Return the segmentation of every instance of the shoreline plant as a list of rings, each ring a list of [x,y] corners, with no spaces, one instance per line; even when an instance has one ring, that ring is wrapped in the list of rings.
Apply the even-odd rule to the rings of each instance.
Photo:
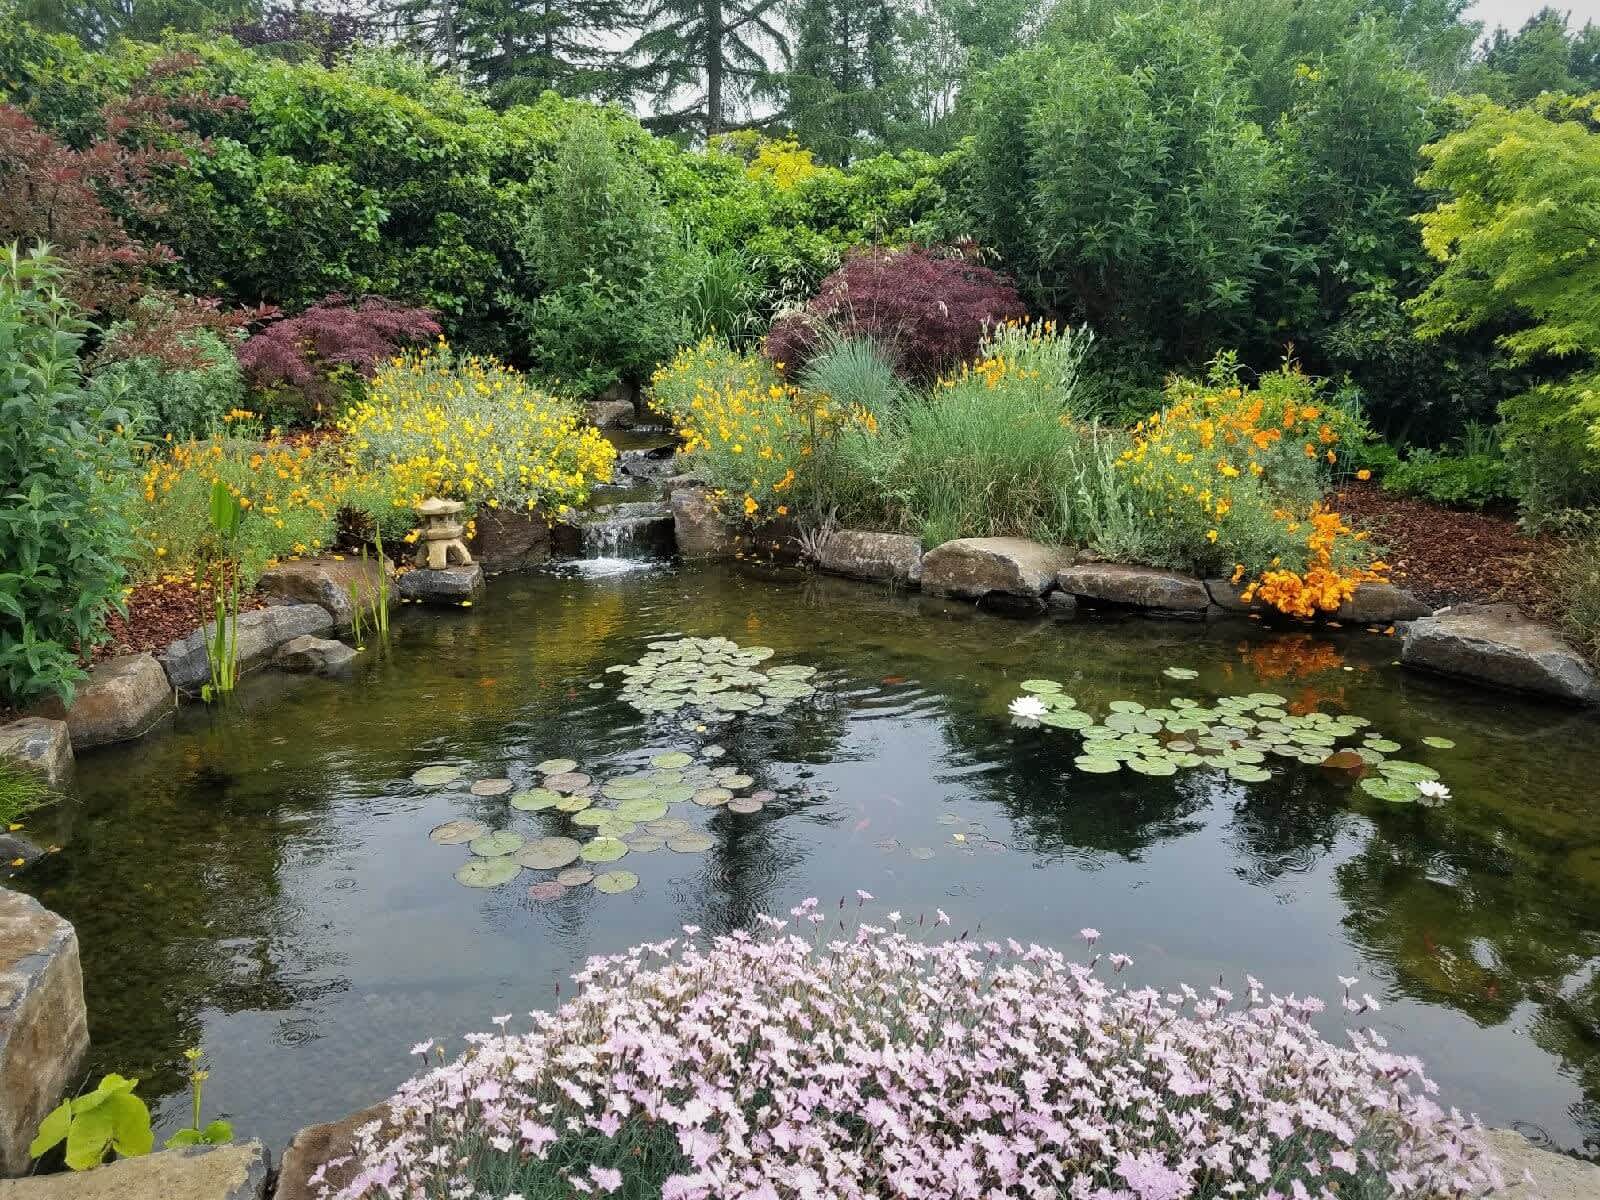
[[[1325,1006],[1316,999],[1273,995],[1247,975],[1242,999],[1226,988],[1155,990],[1118,981],[1132,959],[1096,953],[1087,965],[1035,944],[944,937],[945,913],[910,925],[898,911],[850,930],[810,899],[790,910],[790,922],[761,916],[762,929],[701,939],[699,929],[586,963],[574,998],[552,1013],[534,1013],[531,1032],[473,1035],[466,1055],[406,1083],[390,1101],[387,1131],[376,1121],[358,1131],[354,1179],[322,1195],[347,1200],[519,1195],[527,1200],[580,1195],[696,1200],[725,1196],[867,1198],[893,1196],[1068,1196],[1107,1200],[1337,1196],[1344,1200],[1481,1196],[1502,1181],[1474,1121],[1439,1106],[1418,1059],[1393,1053],[1379,1034],[1351,1030],[1344,1046],[1325,1039],[1313,1025]],[[1356,1015],[1377,1007],[1345,978],[1344,1009]]]

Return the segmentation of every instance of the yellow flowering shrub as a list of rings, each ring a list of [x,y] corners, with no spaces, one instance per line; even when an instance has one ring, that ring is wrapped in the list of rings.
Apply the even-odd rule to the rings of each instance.
[[[1249,597],[1302,618],[1336,609],[1362,582],[1381,578],[1387,566],[1377,561],[1366,540],[1320,500],[1338,471],[1342,452],[1366,435],[1357,417],[1322,400],[1318,385],[1290,362],[1251,389],[1243,387],[1231,361],[1223,358],[1204,381],[1174,380],[1167,388],[1168,406],[1134,427],[1132,443],[1117,464],[1134,489],[1144,513],[1189,560],[1180,564],[1205,572],[1226,572]]]
[[[362,398],[339,419],[347,462],[364,473],[385,478],[394,505],[410,509],[429,496],[442,496],[494,508],[538,509],[557,515],[586,500],[594,483],[610,479],[616,449],[594,429],[583,424],[578,404],[537,390],[520,373],[492,359],[453,353],[441,338],[437,346],[403,353],[377,369]]]
[[[718,491],[736,513],[752,521],[785,515],[796,484],[823,445],[845,427],[875,432],[877,420],[866,409],[842,405],[826,395],[805,392],[784,380],[772,364],[756,352],[737,352],[719,339],[709,337],[685,349],[652,376],[651,404],[672,421],[683,440],[680,450],[692,470]]]
[[[139,481],[132,522],[140,550],[130,571],[136,582],[200,572],[222,552],[207,517],[213,484],[220,479],[244,509],[237,542],[242,579],[248,586],[277,558],[317,553],[332,544],[349,479],[331,454],[305,441],[266,443],[247,437],[220,436],[152,448]]]
[[[801,181],[823,171],[814,163],[812,152],[801,146],[795,138],[789,137],[780,140],[761,138],[746,168],[748,174],[756,178],[765,177],[780,189],[792,188]]]

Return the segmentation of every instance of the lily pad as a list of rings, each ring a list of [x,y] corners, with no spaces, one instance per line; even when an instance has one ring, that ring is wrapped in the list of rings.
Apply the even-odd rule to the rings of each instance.
[[[1456,748],[1456,743],[1450,738],[1437,735],[1432,735],[1421,738],[1421,743],[1433,749],[1448,750]]]
[[[544,786],[555,791],[565,793],[573,793],[585,788],[593,781],[588,774],[577,772],[566,772],[548,775],[544,781]]]
[[[473,795],[484,797],[491,797],[505,794],[511,791],[514,785],[510,779],[504,778],[490,778],[476,781],[470,786],[470,790]]]
[[[1240,763],[1230,767],[1228,771],[1229,776],[1236,781],[1246,783],[1256,783],[1268,781],[1271,777],[1271,771],[1266,768],[1244,763]]]
[[[568,773],[576,770],[578,764],[575,760],[567,758],[551,758],[536,764],[534,769],[542,775],[554,775]]]
[[[574,794],[561,797],[554,807],[560,811],[571,814],[580,812],[590,807],[594,802],[593,796]]]
[[[1198,678],[1199,672],[1191,668],[1173,666],[1165,668],[1162,673],[1169,678],[1176,680],[1192,680]]]
[[[722,783],[724,787],[733,791],[738,791],[749,787],[755,782],[752,776],[738,773],[722,777]]]
[[[709,787],[696,792],[691,797],[694,803],[703,807],[716,807],[727,804],[732,798],[733,794],[729,789],[722,787]]]
[[[525,840],[523,835],[511,830],[501,830],[482,835],[470,841],[469,848],[473,854],[483,857],[499,857],[513,854],[523,846]]]
[[[555,877],[555,881],[568,888],[579,887],[593,882],[596,873],[584,867],[570,867],[559,872]]]
[[[679,818],[667,817],[644,823],[644,828],[650,832],[664,837],[688,831],[691,827],[689,823]]]
[[[619,838],[603,835],[595,838],[583,846],[580,851],[580,857],[586,862],[610,862],[619,859],[629,852],[627,845]]]
[[[556,806],[562,799],[560,794],[545,788],[535,788],[522,791],[511,797],[509,802],[512,807],[521,811],[539,811]]]
[[[1021,682],[1019,686],[1022,691],[1038,694],[1058,693],[1062,691],[1062,685],[1056,681],[1045,679],[1029,679]]]
[[[458,818],[433,827],[429,834],[430,840],[438,844],[447,845],[461,844],[469,842],[488,833],[489,829],[483,822],[467,818]]]
[[[411,782],[422,787],[439,787],[454,782],[462,775],[462,767],[452,765],[440,764],[421,768],[412,774]]]
[[[727,807],[730,812],[746,815],[761,811],[764,806],[762,802],[749,797],[736,797],[728,803]]]
[[[656,800],[667,805],[686,802],[692,799],[697,789],[687,784],[681,784],[657,789],[653,795]]]
[[[637,887],[639,881],[637,875],[629,871],[619,869],[602,873],[594,877],[593,886],[599,891],[606,894],[621,894],[632,890]]]
[[[1416,802],[1418,794],[1415,785],[1394,779],[1379,777],[1369,777],[1362,780],[1360,785],[1363,790],[1374,797],[1390,803],[1407,804]]]
[[[1121,770],[1121,763],[1115,758],[1091,755],[1082,755],[1074,758],[1074,765],[1078,770],[1092,774],[1110,774]]]
[[[677,853],[700,853],[708,850],[715,844],[713,837],[695,830],[670,836],[666,841],[666,847]]]
[[[460,867],[455,873],[454,878],[465,886],[477,888],[490,888],[503,885],[515,877],[522,867],[512,858],[505,855],[488,858],[475,858]]]
[[[630,852],[637,853],[650,853],[658,851],[664,847],[666,839],[662,835],[645,832],[636,832],[630,834],[623,839]]]
[[[575,839],[564,837],[542,837],[527,842],[515,854],[516,860],[523,866],[539,871],[564,867],[577,860],[582,845]]]
[[[632,822],[646,822],[666,817],[670,803],[664,799],[642,798],[621,802],[616,810],[618,815]]]
[[[679,751],[674,751],[654,756],[650,761],[652,766],[664,769],[676,769],[688,766],[693,762],[693,756],[685,752]]]
[[[1391,754],[1399,751],[1403,748],[1400,743],[1380,737],[1369,737],[1365,742],[1366,747],[1384,754]]]

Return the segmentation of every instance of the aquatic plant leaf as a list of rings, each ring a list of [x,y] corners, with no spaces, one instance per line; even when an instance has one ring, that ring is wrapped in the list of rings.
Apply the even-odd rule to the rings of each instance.
[[[704,833],[692,830],[688,832],[673,835],[666,840],[667,848],[677,853],[699,853],[709,850],[715,843],[712,837]]]
[[[474,858],[459,868],[454,876],[458,882],[468,887],[485,888],[500,886],[508,882],[520,872],[521,868],[513,857],[503,856]]]
[[[1163,669],[1163,675],[1175,680],[1192,680],[1198,678],[1199,673],[1196,669],[1174,666]]]
[[[616,837],[601,835],[587,843],[580,849],[580,857],[586,862],[610,862],[621,858],[628,852],[628,848],[624,842]]]
[[[1409,783],[1384,777],[1369,777],[1363,779],[1360,784],[1362,790],[1375,797],[1390,803],[1406,804],[1416,802],[1418,795],[1415,786]]]
[[[619,816],[634,822],[648,822],[665,817],[669,808],[669,802],[663,798],[654,799],[642,798],[621,802],[616,810]],[[683,798],[687,799],[693,794],[691,789]]]
[[[475,781],[469,789],[474,796],[488,797],[506,794],[511,791],[514,785],[510,779],[504,778],[490,778]]]
[[[554,869],[564,867],[577,860],[582,845],[576,839],[565,837],[542,837],[526,842],[515,854],[516,859],[522,866],[538,870]]]
[[[676,769],[690,765],[693,761],[693,756],[685,752],[679,751],[674,751],[654,756],[650,761],[652,766],[664,769]]]
[[[1023,681],[1018,685],[1022,691],[1038,694],[1057,693],[1062,692],[1062,684],[1056,681],[1047,679],[1029,679]]]
[[[555,877],[555,881],[568,888],[574,888],[591,883],[595,877],[594,872],[584,867],[570,867],[559,872]]]
[[[628,835],[623,839],[631,852],[638,853],[650,853],[658,851],[664,847],[666,839],[662,835],[645,832],[635,832]]]
[[[467,818],[458,818],[435,826],[429,833],[430,840],[438,844],[447,845],[461,844],[469,842],[488,833],[489,829],[483,822]]]
[[[632,890],[638,886],[639,878],[630,871],[618,869],[601,873],[594,878],[593,885],[597,891],[607,894],[621,894]]]
[[[727,804],[728,811],[739,814],[750,814],[760,811],[764,806],[762,802],[746,797],[736,797]]]
[[[1078,770],[1092,774],[1110,774],[1119,771],[1122,765],[1117,759],[1105,756],[1082,755],[1074,758],[1074,765]]]
[[[1456,748],[1456,743],[1450,738],[1437,735],[1429,735],[1421,739],[1422,744],[1434,749],[1447,750]]]
[[[569,758],[551,758],[543,761],[535,765],[535,770],[542,775],[558,775],[575,771],[578,766],[577,761]]]
[[[728,789],[721,787],[709,787],[696,792],[691,797],[694,803],[703,807],[715,807],[726,804],[732,799],[733,793]]]
[[[458,766],[439,764],[418,769],[411,776],[411,782],[422,787],[440,787],[455,781],[463,774],[462,768]]]
[[[512,796],[509,802],[512,807],[522,811],[539,811],[556,806],[562,799],[560,794],[545,788],[535,788],[522,791]]]
[[[592,780],[588,774],[577,772],[567,772],[547,776],[544,780],[544,786],[557,792],[572,793],[588,787]]]
[[[554,807],[558,810],[570,814],[580,812],[590,807],[594,802],[593,796],[576,794],[561,797]]]
[[[1268,768],[1243,763],[1231,766],[1228,770],[1229,776],[1236,781],[1246,783],[1254,783],[1265,782],[1271,778],[1271,772]]]
[[[473,854],[483,857],[498,857],[512,854],[523,846],[525,839],[521,834],[511,830],[501,830],[485,834],[470,841],[469,848]]]

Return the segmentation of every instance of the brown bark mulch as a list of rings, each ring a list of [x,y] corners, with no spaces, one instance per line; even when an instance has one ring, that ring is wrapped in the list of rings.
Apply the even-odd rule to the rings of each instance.
[[[1354,527],[1368,529],[1393,567],[1391,579],[1434,607],[1461,602],[1506,600],[1531,613],[1549,616],[1557,604],[1547,566],[1560,541],[1548,535],[1527,535],[1510,514],[1451,510],[1422,499],[1392,494],[1373,483],[1353,483],[1335,494],[1331,503]]]
[[[194,587],[188,580],[150,582],[136,585],[128,597],[126,614],[112,613],[107,622],[108,639],[94,651],[94,661],[98,662],[123,654],[162,651],[172,642],[187,635],[213,619],[212,600],[209,590]],[[257,593],[249,593],[240,597],[240,612],[261,608],[265,602]]]

